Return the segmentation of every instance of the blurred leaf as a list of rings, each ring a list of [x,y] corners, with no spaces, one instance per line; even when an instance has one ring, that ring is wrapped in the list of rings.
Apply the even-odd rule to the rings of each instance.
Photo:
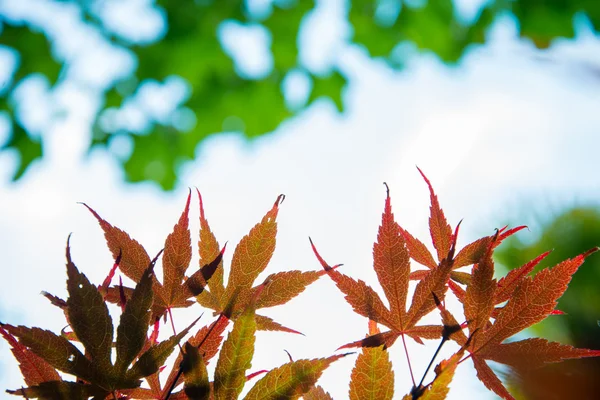
[[[532,226],[531,231],[540,233],[538,239],[532,242],[524,242],[517,236],[509,238],[495,253],[498,262],[511,269],[509,276],[528,260],[550,249],[554,250],[540,261],[535,270],[546,268],[600,244],[600,212],[597,208],[587,207],[576,207],[565,211],[549,219],[538,226]],[[600,293],[597,286],[600,281],[600,259],[596,256],[587,259],[584,266],[573,276],[568,289],[558,302],[557,308],[565,312],[563,316],[549,318],[535,325],[532,330],[535,334],[554,340],[559,340],[581,348],[600,349],[600,335],[598,335],[598,317],[600,313]],[[511,384],[516,385],[529,399],[566,398],[593,399],[600,389],[600,383],[597,378],[600,373],[600,359],[590,359],[585,361],[577,360],[544,367],[534,371],[526,370],[513,370],[509,376]]]
[[[255,15],[243,0],[218,1],[158,0],[155,5],[165,17],[166,29],[153,41],[140,44],[118,35],[94,10],[94,0],[83,0],[68,3],[80,12],[82,20],[110,43],[130,52],[136,59],[135,71],[101,88],[103,104],[94,117],[90,147],[105,147],[114,133],[107,127],[133,139],[133,152],[128,160],[120,160],[127,182],[153,181],[168,191],[176,186],[180,166],[196,158],[197,147],[209,136],[223,132],[239,132],[249,139],[273,132],[287,119],[303,111],[319,98],[331,98],[339,112],[345,111],[342,92],[348,83],[347,77],[339,71],[335,58],[327,68],[330,72],[322,75],[302,64],[299,54],[300,33],[309,26],[304,23],[316,7],[314,0],[273,2],[264,14]],[[511,15],[516,19],[519,35],[531,41],[539,48],[547,48],[557,38],[574,38],[574,16],[587,16],[595,31],[600,30],[600,2],[585,0],[499,0],[485,2],[472,20],[465,19],[452,0],[409,2],[398,0],[351,0],[347,16],[350,30],[349,43],[363,46],[370,56],[383,59],[392,67],[399,69],[414,52],[404,51],[407,47],[434,54],[447,64],[456,64],[472,45],[486,43],[488,30],[500,16]],[[53,86],[60,82],[60,71],[70,66],[53,57],[51,49],[62,44],[51,42],[55,38],[40,29],[38,21],[13,21],[0,14],[2,25],[0,43],[16,50],[21,58],[18,68],[6,87],[5,97],[10,97],[15,86],[25,77],[33,73],[42,73]],[[179,123],[178,110],[165,118],[145,114],[147,131],[142,134],[129,132],[115,112],[140,92],[140,88],[149,82],[161,84],[171,77],[183,78],[190,91],[179,106],[187,108],[192,114],[188,123]],[[265,76],[250,79],[243,74],[221,43],[220,30],[226,22],[246,26],[261,26],[268,32],[274,67]],[[298,68],[304,69],[314,82],[307,106],[289,110],[284,101],[282,81],[288,72]],[[22,121],[17,120],[11,142],[0,150],[15,148],[21,156],[14,179],[19,179],[33,160],[42,156],[41,146],[20,128]],[[14,111],[9,109],[10,118],[16,118]]]
[[[319,98],[323,97],[330,98],[335,104],[337,110],[341,113],[344,109],[342,96],[342,92],[348,81],[339,71],[333,71],[330,75],[322,78],[313,75],[313,87],[309,97],[308,103],[310,104]]]
[[[2,28],[0,32],[0,44],[10,47],[18,51],[19,55],[19,60],[17,70],[13,77],[14,86],[22,79],[31,74],[40,73],[47,77],[52,86],[57,80],[60,72],[63,66],[63,62],[55,60],[51,53],[50,46],[50,39],[43,33],[38,30],[35,31],[21,23],[16,23],[6,20],[0,13],[0,22],[2,22]]]
[[[537,265],[534,271],[538,271],[581,253],[600,244],[600,213],[599,209],[582,207],[567,210],[538,227],[531,230],[540,232],[539,238],[532,243],[523,242],[518,236],[511,237],[495,252],[496,259],[504,266],[512,269],[520,266],[550,249],[555,249]],[[598,329],[597,321],[600,314],[600,293],[596,282],[600,282],[600,260],[598,256],[587,259],[585,267],[574,275],[568,289],[558,302],[557,308],[567,314],[557,319],[551,318],[537,325],[535,329],[546,337],[557,340],[557,333],[567,329],[572,343],[578,347],[593,348],[600,348],[600,336],[594,334]]]
[[[16,170],[12,177],[13,182],[20,179],[33,161],[43,156],[43,150],[41,142],[37,139],[30,137],[23,127],[18,122],[12,121],[12,133],[8,142],[0,148],[0,151],[5,150],[14,150],[18,153],[19,158]]]

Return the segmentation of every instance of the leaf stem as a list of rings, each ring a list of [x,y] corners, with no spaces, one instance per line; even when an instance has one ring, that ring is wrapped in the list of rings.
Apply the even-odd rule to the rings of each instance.
[[[167,311],[169,315],[170,320],[174,336],[175,335],[177,335],[177,332],[175,327],[173,318],[171,310],[170,306],[169,308],[168,306]]]
[[[416,383],[415,381],[411,363],[407,348],[405,340],[405,336],[403,333],[401,336],[407,360],[410,374],[413,385],[413,387],[416,387]]]
[[[434,362],[436,358],[442,347],[447,340],[447,338],[443,337],[439,345],[429,363],[429,364],[426,369],[419,384],[420,388],[426,377],[426,376]]]

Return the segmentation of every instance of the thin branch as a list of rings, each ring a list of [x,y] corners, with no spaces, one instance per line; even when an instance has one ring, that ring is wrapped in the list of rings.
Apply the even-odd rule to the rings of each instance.
[[[429,364],[426,369],[419,384],[419,387],[421,387],[426,377],[426,376],[434,362],[437,356],[445,342],[449,339],[445,338],[447,337],[443,337],[439,345],[429,363]]]

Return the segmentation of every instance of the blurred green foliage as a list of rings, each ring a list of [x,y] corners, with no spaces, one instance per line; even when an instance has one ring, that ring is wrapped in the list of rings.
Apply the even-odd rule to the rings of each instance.
[[[299,59],[299,34],[307,18],[317,6],[313,0],[272,0],[269,11],[258,15],[242,0],[156,0],[154,5],[165,17],[166,31],[149,43],[137,43],[115,33],[95,11],[98,4],[107,0],[53,0],[76,8],[84,22],[113,45],[133,55],[137,63],[130,75],[106,85],[101,91],[102,100],[93,125],[90,147],[107,147],[116,135],[128,136],[133,142],[132,155],[121,160],[127,181],[155,181],[167,190],[175,186],[179,165],[195,158],[197,145],[210,135],[225,131],[240,131],[250,139],[273,131],[285,120],[300,112],[320,98],[329,98],[340,112],[344,111],[343,92],[349,78],[334,64],[327,73],[313,71]],[[462,17],[452,0],[348,0],[346,4],[351,35],[347,43],[363,46],[370,56],[384,59],[395,69],[404,65],[399,45],[409,44],[422,51],[431,52],[447,63],[457,63],[469,47],[487,42],[486,32],[500,16],[511,15],[518,21],[519,36],[532,41],[539,48],[547,48],[555,38],[574,38],[574,16],[578,13],[587,17],[596,31],[600,30],[600,0],[486,0],[473,20]],[[19,53],[18,67],[9,82],[0,82],[0,108],[12,121],[12,134],[1,150],[14,150],[21,156],[13,179],[19,179],[33,160],[43,156],[43,135],[23,128],[12,93],[31,74],[43,74],[54,88],[66,79],[62,72],[69,63],[57,55],[52,36],[35,21],[15,21],[3,14],[0,7],[0,44]],[[163,82],[171,76],[182,77],[189,86],[189,93],[170,118],[154,118],[148,115],[150,126],[143,133],[109,128],[116,114],[109,111],[124,106],[146,82]],[[220,38],[219,31],[223,24],[232,22],[247,27],[260,27],[268,31],[273,64],[269,72],[258,77],[250,77],[239,71]],[[283,88],[287,75],[299,72],[309,80],[310,91],[304,104],[290,105]]]
[[[591,207],[580,207],[567,210],[539,227],[531,227],[540,233],[539,238],[533,242],[524,242],[516,235],[506,240],[495,253],[497,261],[508,268],[515,268],[549,250],[554,250],[535,268],[537,270],[550,267],[600,245],[600,209]],[[600,256],[595,254],[588,257],[573,278],[567,290],[556,307],[567,314],[548,318],[532,328],[538,336],[554,340],[558,340],[581,348],[600,349]],[[600,390],[600,359],[588,359],[560,363],[534,371],[518,371],[510,377],[521,389],[524,399],[596,399]]]

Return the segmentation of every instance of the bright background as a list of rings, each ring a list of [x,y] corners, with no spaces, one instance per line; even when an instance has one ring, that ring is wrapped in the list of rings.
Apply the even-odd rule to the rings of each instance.
[[[202,193],[207,217],[220,243],[229,242],[224,265],[228,267],[233,247],[271,206],[278,193],[287,195],[280,212],[276,252],[265,274],[288,269],[312,270],[321,268],[308,246],[309,234],[329,263],[344,263],[342,271],[379,289],[372,267],[372,250],[385,198],[384,180],[389,184],[397,222],[428,244],[427,222],[429,206],[428,190],[414,166],[418,165],[429,177],[452,226],[462,219],[460,244],[491,233],[510,219],[527,224],[544,214],[575,205],[597,204],[600,193],[598,150],[600,146],[600,83],[598,72],[580,66],[600,62],[600,43],[583,20],[577,25],[577,41],[559,42],[543,55],[516,38],[514,22],[508,17],[495,25],[490,46],[470,52],[458,67],[449,68],[430,56],[416,56],[402,73],[391,71],[385,64],[369,59],[359,48],[346,46],[337,55],[339,64],[352,78],[344,95],[349,109],[341,117],[329,101],[320,101],[267,136],[248,143],[236,134],[213,137],[197,152],[198,161],[187,166],[180,177],[182,183],[173,193],[165,193],[152,184],[125,184],[115,160],[103,152],[94,152],[82,162],[88,138],[79,132],[89,130],[91,105],[75,92],[66,90],[51,97],[33,91],[32,116],[43,121],[44,106],[58,98],[70,107],[70,116],[52,130],[45,148],[46,157],[16,183],[8,183],[16,160],[9,153],[0,154],[0,247],[3,277],[0,283],[0,316],[3,321],[59,331],[65,324],[61,313],[39,294],[43,290],[65,298],[64,248],[68,233],[73,232],[71,244],[74,262],[94,282],[101,282],[113,263],[96,220],[78,202],[86,202],[109,222],[127,231],[155,255],[183,209],[188,187],[198,187]],[[277,333],[259,333],[252,370],[269,369],[287,361],[286,348],[295,359],[328,356],[340,345],[362,338],[367,330],[367,320],[353,313],[331,281],[324,277],[287,305],[266,312],[279,322],[303,332],[306,336]],[[337,399],[346,398],[355,355],[337,362],[325,372],[319,383]],[[469,361],[459,367],[449,399],[493,397],[476,379]],[[0,388],[19,388],[23,383],[7,344],[0,341]],[[390,349],[396,376],[397,399],[409,391],[411,386],[401,345]],[[408,346],[417,380],[421,376],[438,343]],[[343,32],[335,18],[337,8],[324,3],[320,32]],[[327,44],[316,35],[305,39],[315,61],[327,56]],[[174,313],[179,328],[203,311],[197,306],[190,313]],[[191,214],[192,235],[198,235],[197,199]],[[535,238],[536,231],[518,233]],[[202,320],[206,324],[213,320],[206,313]],[[456,349],[448,344],[443,355]],[[524,206],[534,214],[518,211]]]

